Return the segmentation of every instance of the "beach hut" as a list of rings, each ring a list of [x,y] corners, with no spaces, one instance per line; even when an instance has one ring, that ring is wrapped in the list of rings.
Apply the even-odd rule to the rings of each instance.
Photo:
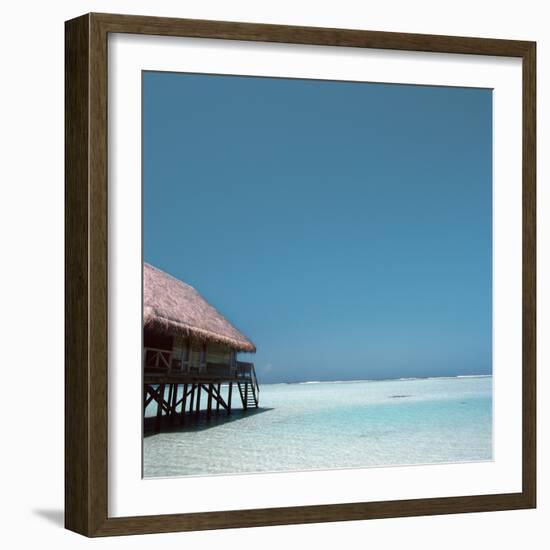
[[[237,360],[238,352],[255,353],[256,346],[231,324],[191,286],[145,262],[143,270],[143,350],[144,404],[146,408],[154,400],[157,405],[157,419],[159,423],[162,416],[173,418],[179,415],[183,423],[186,415],[199,413],[201,409],[201,394],[204,398],[203,405],[207,415],[224,410],[231,415],[234,385],[237,389],[243,409],[259,406],[259,388],[253,363]]]

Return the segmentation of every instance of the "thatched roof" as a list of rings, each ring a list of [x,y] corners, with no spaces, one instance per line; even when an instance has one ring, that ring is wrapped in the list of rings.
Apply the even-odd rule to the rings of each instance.
[[[234,327],[191,286],[147,263],[144,263],[143,282],[143,305],[144,327],[174,334],[180,334],[201,340],[221,343],[237,351],[255,352],[256,348],[254,344]]]

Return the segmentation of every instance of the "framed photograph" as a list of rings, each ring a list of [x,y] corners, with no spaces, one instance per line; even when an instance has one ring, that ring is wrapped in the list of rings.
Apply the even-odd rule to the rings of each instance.
[[[87,14],[66,23],[66,528],[88,536],[99,536],[519,509],[536,507],[535,215],[535,42],[103,14]]]

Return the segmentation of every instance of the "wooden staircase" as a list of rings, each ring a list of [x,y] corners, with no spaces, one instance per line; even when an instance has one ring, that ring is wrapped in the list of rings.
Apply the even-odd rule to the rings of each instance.
[[[251,373],[250,379],[246,381],[239,381],[237,384],[242,403],[245,410],[249,408],[258,407],[259,405],[259,387],[254,367],[252,365],[250,375]]]

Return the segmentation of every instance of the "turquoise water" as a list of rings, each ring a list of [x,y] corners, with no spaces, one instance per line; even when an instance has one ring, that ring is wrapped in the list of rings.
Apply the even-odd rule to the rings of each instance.
[[[144,477],[155,477],[263,472],[476,461],[492,459],[492,376],[473,377],[262,385],[259,410],[244,412],[236,408],[230,418],[223,414],[208,421],[204,416],[191,425],[144,438],[143,453]],[[154,414],[154,406],[145,411],[147,416]],[[238,401],[238,392],[233,394],[234,407]]]

